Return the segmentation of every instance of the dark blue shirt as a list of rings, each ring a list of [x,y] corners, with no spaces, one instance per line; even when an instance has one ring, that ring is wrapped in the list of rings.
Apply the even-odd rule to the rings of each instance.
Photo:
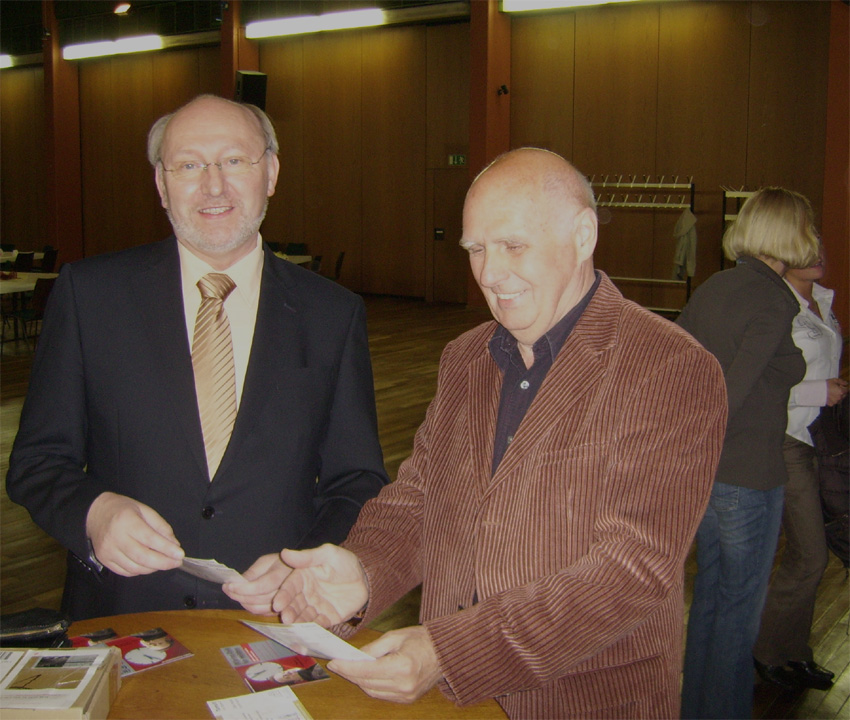
[[[490,341],[488,349],[503,374],[491,472],[495,473],[508,447],[513,440],[526,413],[567,338],[586,308],[600,282],[601,277],[597,272],[594,284],[578,304],[572,309],[533,345],[534,362],[530,368],[526,368],[516,340],[502,325],[498,327]]]

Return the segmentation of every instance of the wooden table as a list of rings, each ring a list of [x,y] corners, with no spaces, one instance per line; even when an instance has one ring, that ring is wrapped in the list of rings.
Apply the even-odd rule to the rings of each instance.
[[[241,623],[241,619],[272,623],[273,618],[262,618],[240,610],[183,610],[133,614],[78,621],[68,630],[71,636],[112,627],[120,636],[161,627],[194,653],[192,657],[125,678],[108,718],[149,720],[157,718],[183,718],[212,719],[205,701],[247,694],[249,690],[235,670],[227,662],[219,649],[246,642],[258,642],[268,639]],[[368,720],[466,718],[505,718],[504,713],[495,701],[491,700],[466,708],[458,708],[435,688],[415,703],[406,705],[370,698],[355,685],[330,672],[330,679],[294,686],[294,691],[314,720]],[[363,629],[351,642],[356,646],[362,646],[380,636],[375,630]]]

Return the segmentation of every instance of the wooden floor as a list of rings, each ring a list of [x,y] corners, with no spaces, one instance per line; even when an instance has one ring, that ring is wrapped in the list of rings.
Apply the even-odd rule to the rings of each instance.
[[[367,297],[371,353],[374,368],[380,437],[389,474],[394,479],[400,463],[410,451],[413,435],[436,388],[437,365],[442,348],[451,339],[489,317],[486,310],[453,305],[429,304],[414,300],[383,297]],[[850,642],[848,623],[850,602],[847,573],[833,556],[819,590],[812,635],[816,661],[836,672],[836,684],[828,693],[813,690],[788,694],[762,684],[756,686],[755,718],[850,718]],[[10,502],[4,490],[0,494],[0,611],[6,613],[34,606],[58,607],[64,575],[64,553],[55,542],[32,524],[26,511]],[[11,447],[29,377],[30,355],[23,343],[6,343],[0,356],[0,475],[5,478]],[[372,624],[380,631],[417,623],[419,595],[415,590]],[[692,552],[686,568],[687,590],[689,594],[695,568]]]

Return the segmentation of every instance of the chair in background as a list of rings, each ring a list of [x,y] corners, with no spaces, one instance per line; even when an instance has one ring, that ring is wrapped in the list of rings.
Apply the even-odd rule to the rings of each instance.
[[[5,252],[13,252],[16,248],[15,244],[11,243],[0,243],[0,251]]]
[[[325,276],[338,282],[341,275],[341,272],[345,255],[345,251],[341,251],[338,256],[336,262],[333,275],[327,275]]]
[[[284,252],[287,255],[308,255],[307,247],[306,243],[299,243],[291,242],[286,245]]]
[[[45,246],[43,257],[39,267],[37,268],[39,272],[46,273],[50,273],[54,272],[58,255],[58,250],[51,246]]]
[[[13,268],[17,272],[29,272],[33,270],[34,256],[34,251],[30,251],[28,252],[19,252],[15,258]]]
[[[55,278],[37,278],[32,296],[28,307],[15,310],[3,316],[2,330],[0,328],[0,345],[5,342],[6,323],[11,323],[18,338],[18,331],[32,351],[34,351],[39,332],[39,324],[43,319],[48,297],[55,282]]]
[[[282,244],[279,242],[274,242],[266,241],[266,243],[269,247],[274,253],[281,252]]]
[[[321,255],[315,255],[312,259],[310,263],[309,268],[312,272],[320,273],[322,260],[323,256]]]

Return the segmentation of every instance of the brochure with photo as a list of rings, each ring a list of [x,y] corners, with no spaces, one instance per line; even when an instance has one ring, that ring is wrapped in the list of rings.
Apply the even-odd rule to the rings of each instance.
[[[162,628],[155,628],[147,631],[107,640],[102,644],[120,649],[122,656],[121,676],[124,677],[186,658],[194,654]]]
[[[326,679],[330,676],[313,657],[302,655],[293,655],[289,649],[273,641],[269,640],[253,643],[246,643],[220,649],[228,662],[240,675],[247,686],[254,692]]]
[[[69,638],[72,647],[86,647],[102,645],[107,641],[120,637],[115,630],[111,628],[105,628],[103,629],[83,634]]]

